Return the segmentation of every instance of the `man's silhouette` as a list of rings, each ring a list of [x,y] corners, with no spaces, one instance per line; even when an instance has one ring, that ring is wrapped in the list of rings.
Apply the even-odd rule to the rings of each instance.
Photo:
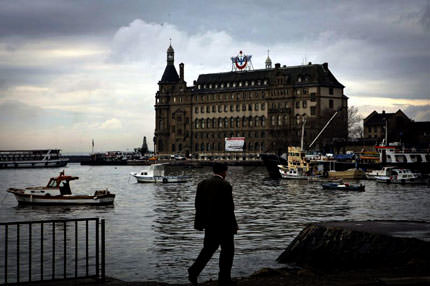
[[[204,245],[199,255],[194,263],[188,270],[190,283],[197,286],[197,278],[220,245],[221,247],[219,262],[219,285],[232,285],[231,272],[234,254],[234,236],[237,232],[238,228],[234,212],[234,205],[232,193],[232,187],[229,182],[224,180],[228,169],[226,164],[215,163],[213,170],[214,174],[211,178],[204,180],[198,184],[195,200],[195,207],[196,211],[195,216],[194,228],[198,230],[205,230]]]

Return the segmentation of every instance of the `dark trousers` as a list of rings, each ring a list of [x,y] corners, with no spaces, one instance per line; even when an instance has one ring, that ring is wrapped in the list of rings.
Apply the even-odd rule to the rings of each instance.
[[[220,245],[221,249],[219,261],[219,281],[231,281],[231,270],[233,262],[234,252],[234,235],[231,233],[222,233],[218,231],[214,230],[207,230],[206,228],[205,232],[204,243],[203,248],[197,258],[193,265],[189,269],[189,273],[194,276],[198,276],[204,268]]]

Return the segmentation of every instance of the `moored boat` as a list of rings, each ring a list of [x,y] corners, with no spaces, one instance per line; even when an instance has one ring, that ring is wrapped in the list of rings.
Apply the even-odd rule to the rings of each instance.
[[[390,177],[392,170],[396,167],[384,167],[380,170],[373,170],[366,172],[366,178],[372,180],[376,180],[377,177],[386,176]]]
[[[182,175],[165,175],[165,164],[153,164],[151,165],[145,166],[142,170],[138,172],[133,172],[129,174],[134,177],[135,177],[138,183],[181,183],[189,181],[191,178],[190,176]]]
[[[353,191],[357,191],[361,192],[365,191],[365,186],[361,184],[357,184],[341,183],[336,183],[330,182],[332,183],[328,183],[322,184],[322,188],[328,190],[334,190]]]
[[[72,176],[65,176],[63,170],[58,177],[51,178],[46,186],[34,187],[28,187],[23,189],[13,188],[9,188],[8,192],[14,194],[19,204],[46,205],[104,205],[113,204],[115,196],[115,194],[111,194],[107,189],[94,191],[96,192],[92,195],[73,195],[70,188],[70,181],[79,179],[78,177]]]
[[[412,172],[411,170],[407,169],[392,169],[390,173],[384,176],[378,176],[376,177],[376,181],[382,183],[407,184],[418,184],[423,183],[423,182],[418,174]]]

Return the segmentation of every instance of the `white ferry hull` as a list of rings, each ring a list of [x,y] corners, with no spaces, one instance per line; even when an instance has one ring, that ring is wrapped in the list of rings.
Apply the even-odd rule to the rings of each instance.
[[[50,168],[63,167],[67,165],[68,161],[68,159],[61,159],[57,160],[52,160],[42,161],[38,160],[32,161],[6,161],[0,162],[0,169],[3,168]]]

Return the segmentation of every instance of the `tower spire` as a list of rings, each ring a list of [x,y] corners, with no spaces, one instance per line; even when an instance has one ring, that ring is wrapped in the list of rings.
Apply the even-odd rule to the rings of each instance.
[[[266,69],[271,69],[272,67],[272,62],[269,56],[269,54],[270,50],[268,48],[267,53],[267,57],[265,63],[265,64]]]
[[[171,44],[171,38],[169,39],[170,43],[169,48],[167,50],[167,64],[169,65],[173,65],[174,63],[174,50]]]

